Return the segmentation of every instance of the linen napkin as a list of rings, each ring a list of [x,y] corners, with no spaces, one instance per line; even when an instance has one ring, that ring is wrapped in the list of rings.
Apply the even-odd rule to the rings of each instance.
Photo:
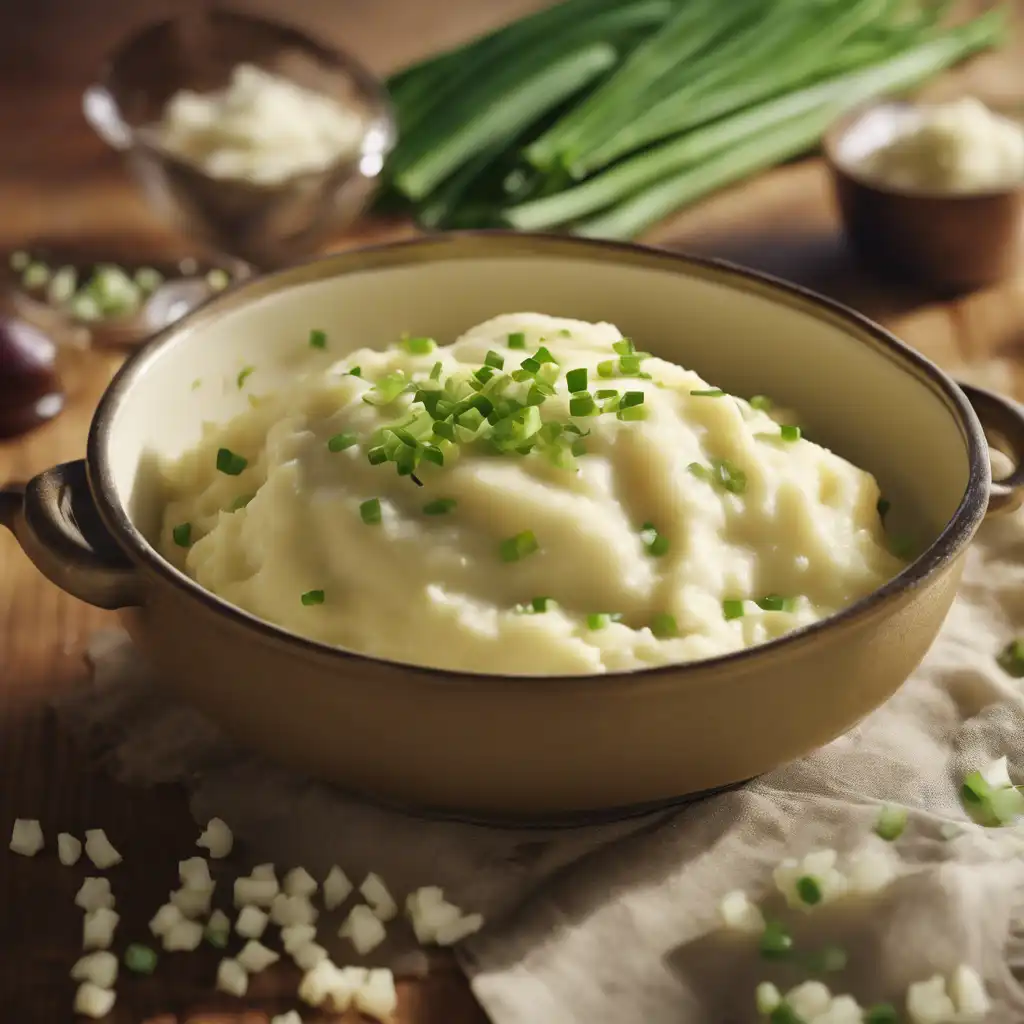
[[[784,988],[806,977],[806,970],[760,960],[755,939],[723,933],[716,910],[723,893],[742,888],[755,900],[771,894],[771,869],[782,859],[825,846],[848,852],[869,836],[884,801],[910,807],[909,827],[897,843],[901,874],[876,900],[843,900],[808,913],[795,931],[799,944],[838,944],[847,952],[847,968],[824,979],[835,993],[850,992],[864,1005],[885,999],[900,1004],[908,984],[968,963],[982,973],[994,1002],[992,1024],[1024,1022],[1024,992],[1012,974],[1024,962],[1024,835],[1017,829],[986,830],[968,821],[957,796],[963,775],[1006,753],[1016,780],[1024,779],[1024,699],[1020,685],[1000,670],[994,658],[1008,640],[1024,631],[1024,515],[988,522],[970,552],[959,596],[936,644],[914,676],[890,701],[845,737],[743,788],[688,807],[598,827],[513,830],[413,818],[362,803],[233,748],[204,720],[150,682],[145,668],[123,635],[103,635],[92,645],[93,683],[56,707],[63,722],[122,778],[142,785],[179,780],[189,789],[197,823],[218,815],[229,823],[253,859],[305,867],[321,876],[337,861],[356,879],[370,869],[382,875],[399,898],[418,885],[441,884],[453,903],[486,916],[488,926],[457,950],[477,997],[494,1024],[735,1024],[756,1020],[753,995],[758,980],[771,979]],[[396,924],[380,954],[403,971],[420,968],[409,932]],[[822,665],[822,699],[828,699],[828,665]]]

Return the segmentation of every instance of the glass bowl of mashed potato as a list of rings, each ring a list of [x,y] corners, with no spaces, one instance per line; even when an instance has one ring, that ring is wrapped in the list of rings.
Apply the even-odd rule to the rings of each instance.
[[[992,484],[983,419],[1020,463],[1024,432],[1020,409],[985,392],[966,392],[868,320],[808,293],[729,266],[629,246],[482,232],[334,255],[239,285],[163,333],[129,362],[100,403],[85,462],[55,469],[0,500],[0,512],[42,570],[84,600],[118,609],[165,682],[243,743],[326,780],[391,803],[482,817],[542,818],[658,804],[746,780],[837,736],[895,692],[930,646],[953,599],[965,552],[984,515],[1014,505],[1023,473]]]

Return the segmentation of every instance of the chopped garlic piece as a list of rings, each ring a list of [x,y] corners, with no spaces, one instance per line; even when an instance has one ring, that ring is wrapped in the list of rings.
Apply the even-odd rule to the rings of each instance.
[[[906,999],[907,1014],[912,1024],[946,1024],[955,1019],[956,1013],[955,1005],[946,992],[946,981],[941,975],[936,975],[929,979],[911,984],[908,989]]]
[[[339,983],[339,970],[330,960],[325,959],[304,974],[298,989],[298,997],[304,1002],[315,1007],[321,1007],[327,1000],[329,995]],[[343,1012],[347,1007],[339,1008],[339,1012]]]
[[[482,928],[484,920],[481,914],[470,914],[438,927],[435,934],[435,941],[437,945],[444,946],[454,945],[470,935],[474,934]]]
[[[34,819],[15,819],[13,826],[9,848],[13,852],[20,855],[30,857],[34,856],[44,847],[44,838],[40,822]]]
[[[397,914],[397,905],[382,879],[377,874],[370,872],[360,886],[360,892],[366,901],[370,905],[378,919],[385,922],[392,920]]]
[[[183,916],[192,919],[203,916],[209,913],[213,892],[212,884],[211,888],[206,890],[189,888],[183,888],[170,893],[170,902],[181,910]]]
[[[216,979],[216,989],[238,997],[245,996],[248,986],[248,974],[240,963],[232,958],[224,958],[219,962]]]
[[[270,1024],[303,1024],[302,1020],[297,1011],[291,1010],[284,1014],[278,1015],[270,1019]]]
[[[335,865],[330,870],[323,884],[323,894],[324,904],[327,910],[334,910],[345,901],[354,889],[353,885],[341,868]]]
[[[86,981],[81,984],[77,990],[74,1002],[74,1009],[75,1013],[92,1018],[97,1019],[107,1016],[113,1007],[116,1000],[116,994],[112,990],[99,987],[93,983]]]
[[[85,911],[89,912],[103,907],[111,910],[115,904],[109,879],[102,877],[88,877],[84,879],[75,898],[75,904]]]
[[[310,924],[298,924],[281,928],[281,938],[285,951],[291,954],[299,947],[313,941],[316,936],[316,927]]]
[[[237,878],[234,883],[234,902],[236,907],[240,908],[247,905],[254,905],[268,909],[272,904],[274,897],[278,895],[279,887],[275,878],[258,878],[250,876]]]
[[[58,852],[58,857],[61,864],[65,866],[73,866],[80,858],[82,851],[82,842],[70,833],[62,832],[57,836]]]
[[[276,882],[277,880],[275,865],[272,863],[264,863],[254,867],[250,873],[250,878],[268,881],[272,880]]]
[[[444,900],[442,890],[437,887],[424,887],[408,895],[406,902],[406,910],[418,942],[425,945],[436,943],[438,930],[454,925],[462,916],[460,909]]]
[[[392,971],[385,969],[374,969],[369,971],[367,980],[356,993],[354,999],[355,1007],[362,1013],[379,1021],[389,1020],[397,1007],[397,998]]]
[[[211,890],[215,887],[210,874],[208,862],[203,857],[192,857],[179,863],[179,877],[184,889]]]
[[[184,920],[181,909],[172,903],[167,903],[160,907],[149,923],[149,928],[152,934],[157,937],[163,937],[172,928]]]
[[[86,955],[80,958],[71,969],[70,976],[75,981],[88,981],[101,988],[112,988],[116,980],[118,972],[118,961],[115,955],[105,950],[101,950]]]
[[[250,974],[259,973],[280,959],[280,955],[255,940],[249,940],[236,958],[238,962]]]
[[[384,940],[386,933],[383,923],[379,920],[370,907],[365,905],[356,905],[351,911],[339,931],[339,936],[350,940],[358,953],[364,955],[376,947]]]
[[[263,934],[269,920],[269,915],[258,907],[252,906],[242,907],[235,924],[235,931],[241,936],[248,939],[259,939]]]
[[[283,890],[288,896],[309,898],[313,896],[318,888],[318,883],[304,868],[298,867],[288,872],[285,876],[283,882]]]
[[[752,934],[763,932],[765,925],[765,920],[758,906],[750,901],[745,892],[738,890],[725,894],[719,904],[719,911],[725,926],[730,929]]]
[[[98,870],[105,870],[116,865],[122,861],[122,857],[109,840],[103,829],[92,829],[85,832],[86,839],[84,846],[86,855]]]
[[[982,1021],[991,1009],[991,1003],[983,981],[979,974],[967,964],[961,964],[956,969],[950,979],[949,994],[955,1005],[960,1021]]]
[[[882,891],[896,878],[898,871],[898,856],[891,845],[880,839],[870,839],[848,856],[845,865],[845,874],[850,892],[862,895],[869,895]]]
[[[864,1017],[864,1011],[852,996],[842,995],[832,999],[827,1009],[813,1017],[809,1024],[862,1024]]]
[[[201,923],[187,919],[183,919],[169,928],[163,936],[163,949],[168,952],[179,951],[193,951],[202,943],[204,929]]]
[[[270,913],[271,920],[280,927],[287,927],[302,924],[311,924],[315,922],[318,916],[318,912],[309,899],[302,896],[289,896],[284,893],[278,893],[271,902]]]
[[[781,993],[775,985],[769,982],[762,982],[757,987],[755,995],[756,1006],[758,1013],[764,1016],[768,1016],[778,1007],[782,1000]]]
[[[291,954],[294,962],[304,972],[310,970],[323,960],[327,959],[327,951],[321,946],[314,942],[309,942],[296,948]]]
[[[213,818],[209,822],[197,841],[195,845],[207,849],[212,859],[221,859],[229,855],[233,846],[233,835],[229,827],[220,818]]]
[[[328,994],[327,1003],[336,1013],[344,1013],[349,1007],[353,1005],[359,992],[367,982],[369,974],[367,967],[349,966],[336,970],[334,983]]]
[[[808,1020],[827,1010],[832,998],[829,988],[821,982],[812,980],[803,983],[790,990],[785,997],[785,1002],[799,1018]]]
[[[111,909],[104,907],[99,907],[94,910],[86,913],[83,924],[83,946],[84,950],[97,949],[107,949],[112,944],[114,932],[119,920],[119,915]]]

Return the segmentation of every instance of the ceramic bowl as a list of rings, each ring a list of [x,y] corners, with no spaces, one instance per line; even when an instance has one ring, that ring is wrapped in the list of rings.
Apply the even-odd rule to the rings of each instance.
[[[484,232],[448,235],[338,254],[244,283],[173,325],[130,359],[106,392],[93,421],[86,457],[0,494],[0,514],[41,570],[61,587],[92,604],[121,609],[127,627],[167,685],[242,743],[298,770],[389,804],[479,819],[556,820],[649,807],[750,779],[837,737],[893,694],[927,652],[951,604],[970,541],[987,513],[1012,508],[1024,483],[1024,412],[1007,399],[958,387],[933,365],[867,319],[809,292],[733,266],[625,245],[549,237]],[[809,434],[875,474],[891,503],[896,528],[914,530],[923,551],[898,577],[842,613],[763,646],[703,662],[598,676],[534,678],[460,673],[420,668],[320,645],[259,620],[208,593],[165,561],[151,545],[161,511],[153,464],[196,443],[203,420],[226,420],[244,406],[234,381],[240,365],[259,365],[261,379],[290,373],[312,325],[329,325],[333,357],[360,346],[385,346],[405,330],[447,339],[500,312],[525,310],[614,323],[640,347],[695,369],[715,384],[738,394],[766,393],[799,412]],[[992,483],[985,423],[1019,467],[1002,483]]]
[[[866,266],[880,273],[954,294],[993,284],[1015,272],[1024,254],[1024,182],[1001,189],[967,193],[914,191],[884,183],[859,171],[858,162],[874,149],[890,142],[916,118],[919,107],[907,102],[882,101],[858,108],[837,121],[825,134],[822,150],[833,179],[836,198],[848,239]]]

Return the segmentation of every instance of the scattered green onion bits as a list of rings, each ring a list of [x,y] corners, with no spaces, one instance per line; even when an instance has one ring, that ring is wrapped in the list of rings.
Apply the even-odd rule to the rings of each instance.
[[[425,515],[433,516],[446,514],[455,509],[457,503],[455,499],[449,498],[440,498],[427,503],[424,505],[422,510]]]
[[[328,440],[327,447],[331,452],[336,453],[350,448],[358,443],[358,438],[356,434],[348,432],[335,435]]]
[[[145,974],[152,974],[158,962],[158,955],[149,947],[141,944],[133,943],[126,948],[124,955],[125,966],[134,973]]]
[[[436,348],[436,342],[433,338],[427,337],[410,337],[402,340],[402,347],[411,354],[417,355],[428,354]]]
[[[848,955],[842,947],[830,945],[811,953],[806,957],[806,963],[809,969],[816,974],[833,973],[844,970],[848,963]]]
[[[806,1024],[803,1018],[787,1003],[784,1001],[778,1004],[770,1013],[768,1019],[770,1024]]]
[[[728,621],[744,617],[745,607],[743,599],[726,599],[722,601],[723,617]]]
[[[617,622],[621,621],[621,615],[618,613],[590,613],[587,617],[587,628],[593,631],[604,629],[613,622]]]
[[[359,378],[363,377],[362,376],[362,370],[360,366],[356,366],[347,371],[347,375]]]
[[[648,522],[643,524],[640,533],[641,540],[649,554],[654,557],[664,556],[670,548],[670,543],[667,537],[660,533],[652,523]]]
[[[218,450],[216,457],[216,467],[218,471],[227,475],[234,476],[240,475],[248,466],[248,460],[226,448],[222,448]]]
[[[904,831],[907,821],[907,808],[894,805],[885,805],[880,812],[874,828],[875,833],[881,838],[889,842],[895,841]]]
[[[1024,678],[1024,639],[1014,639],[1004,647],[997,657],[997,663],[1002,670],[1013,678]]]
[[[781,922],[770,921],[766,924],[759,941],[759,951],[764,958],[776,959],[788,956],[794,946],[792,937]]]
[[[229,508],[229,512],[236,512],[246,507],[256,495],[252,493],[241,495],[234,500]]]
[[[172,531],[172,537],[175,544],[180,547],[185,548],[191,546],[192,527],[191,523],[186,522],[175,526]]]
[[[900,1017],[898,1012],[892,1004],[883,1003],[881,1004],[876,1004],[866,1009],[863,1016],[863,1024],[899,1024]]]
[[[311,590],[301,594],[301,603],[305,606],[313,606],[323,604],[325,600],[325,592],[322,590]]]
[[[502,561],[508,563],[518,561],[539,550],[539,542],[532,531],[526,530],[500,542],[499,549],[499,554]]]
[[[566,382],[568,389],[571,393],[575,393],[586,392],[588,387],[588,372],[586,368],[578,368],[567,372],[566,377]]]
[[[802,435],[801,428],[795,425],[782,425],[780,428],[780,435],[783,441],[794,442],[800,439]]]
[[[526,337],[524,332],[514,332],[509,334],[507,340],[508,348],[514,350],[522,350],[526,348]]]
[[[794,600],[777,594],[769,594],[757,600],[756,603],[762,610],[769,611],[793,611]]]
[[[251,366],[247,366],[240,370],[237,376],[237,386],[240,391],[243,388],[248,377],[255,371],[255,367]]]
[[[768,396],[762,395],[753,395],[749,401],[751,407],[760,411],[769,412],[773,407],[773,402]]]
[[[691,390],[689,395],[696,397],[706,397],[717,398],[724,397],[726,393],[722,389],[712,388],[713,389]]]
[[[311,348],[322,350],[327,348],[327,336],[326,332],[320,329],[314,329],[310,331],[308,340]]]
[[[486,354],[484,362],[486,366],[499,370],[502,370],[504,366],[504,357],[499,353],[491,350]]]
[[[653,635],[659,639],[671,639],[679,636],[679,631],[677,621],[673,615],[665,613],[658,613],[653,616],[650,627]]]
[[[362,502],[359,507],[360,516],[363,522],[368,525],[373,525],[380,524],[382,519],[381,506],[379,498],[372,498]]]
[[[545,596],[535,597],[527,604],[517,606],[516,611],[522,614],[541,614],[549,612],[553,610],[557,607],[557,603],[552,598]]]
[[[809,906],[816,905],[821,902],[823,895],[819,882],[813,876],[807,875],[799,878],[796,883],[796,890],[802,902]]]

